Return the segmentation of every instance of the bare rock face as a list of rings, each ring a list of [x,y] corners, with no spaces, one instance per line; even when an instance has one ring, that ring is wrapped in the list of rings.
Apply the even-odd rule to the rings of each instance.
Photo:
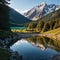
[[[24,16],[32,20],[37,20],[42,17],[48,14],[49,13],[54,11],[60,9],[60,5],[50,4],[49,5],[44,2],[39,5],[34,7],[30,10],[28,12],[24,13]]]

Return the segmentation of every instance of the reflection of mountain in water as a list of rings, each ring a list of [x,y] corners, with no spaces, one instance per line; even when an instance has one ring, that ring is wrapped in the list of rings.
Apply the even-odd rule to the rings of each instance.
[[[53,40],[49,38],[43,37],[37,36],[39,37],[34,37],[28,38],[28,41],[33,45],[38,47],[42,50],[45,50],[47,48],[51,48],[57,51],[60,51],[60,41],[58,40],[54,40],[53,38]]]
[[[45,50],[47,47],[42,44],[37,44],[36,46],[40,48],[41,50]]]
[[[60,46],[60,43],[59,45],[60,41],[56,40],[48,39],[50,38],[43,37],[37,36],[39,37],[34,36],[36,37],[26,38],[22,38],[22,39],[18,41],[9,48],[12,49],[14,51],[16,51],[23,56],[23,60],[49,60],[49,59],[57,54],[57,55],[60,54],[60,48],[59,50]]]
[[[31,42],[32,45],[38,47],[43,51],[47,48],[47,47],[42,44],[36,43],[36,44],[33,42]]]

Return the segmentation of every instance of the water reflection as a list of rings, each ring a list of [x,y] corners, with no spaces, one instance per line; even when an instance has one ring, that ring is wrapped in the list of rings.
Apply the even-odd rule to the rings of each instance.
[[[36,36],[38,37],[33,37],[25,39],[22,39],[18,41],[10,47],[13,51],[16,51],[23,56],[23,60],[49,60],[50,57],[56,54],[59,54],[60,52],[60,43],[59,45],[60,41],[54,40],[44,37]]]
[[[41,48],[47,48],[48,47],[60,52],[60,40],[56,40],[45,37],[42,37],[38,36],[36,37],[32,37],[27,39],[30,43],[35,45],[36,46],[40,47]]]

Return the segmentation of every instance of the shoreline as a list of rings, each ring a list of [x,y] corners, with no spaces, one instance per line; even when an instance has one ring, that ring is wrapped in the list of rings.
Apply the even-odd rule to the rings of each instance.
[[[17,53],[16,55],[16,52],[12,51],[8,46],[10,43],[12,44],[19,40],[22,38],[26,38],[39,36],[46,37],[53,39],[60,40],[60,38],[57,36],[50,34],[46,34],[34,33],[18,33],[16,34],[12,34],[14,35],[10,36],[3,40],[0,39],[0,43],[1,41],[3,43],[3,47],[1,48],[9,50],[10,53],[11,51],[11,60],[14,55],[17,59],[18,60],[20,57],[21,59],[19,60],[22,60],[22,56]],[[11,43],[12,41],[13,43]],[[12,38],[12,36],[13,36],[13,37]],[[18,58],[18,56],[19,56],[19,57]]]
[[[57,35],[47,34],[40,34],[40,36],[51,38],[51,39],[60,40],[60,37],[56,36]]]
[[[22,60],[22,55],[18,54],[18,52],[14,52],[14,51],[10,49],[10,45],[11,45],[20,39],[20,36],[19,38],[17,34],[12,34],[12,36],[10,35],[9,37],[2,39],[0,39],[0,44],[1,42],[2,46],[0,46],[0,48],[4,50],[5,52],[5,50],[9,52],[10,58],[8,59],[13,60],[15,60],[13,59],[18,60]],[[11,42],[12,42],[12,43],[11,44]]]

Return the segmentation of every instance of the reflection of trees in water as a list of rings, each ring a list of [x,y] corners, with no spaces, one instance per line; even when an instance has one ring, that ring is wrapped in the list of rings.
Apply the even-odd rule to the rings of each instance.
[[[34,37],[28,38],[28,41],[35,44],[36,46],[36,44],[40,44],[44,46],[45,48],[48,47],[49,47],[58,51],[60,51],[60,41],[59,40],[49,39],[51,38],[37,36],[38,37]]]

